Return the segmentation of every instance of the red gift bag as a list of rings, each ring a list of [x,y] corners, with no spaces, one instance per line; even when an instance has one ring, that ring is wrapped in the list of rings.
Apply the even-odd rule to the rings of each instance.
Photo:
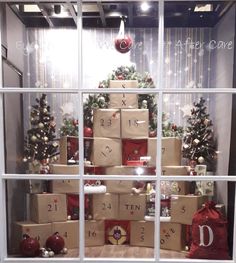
[[[192,258],[203,259],[212,259],[225,260],[230,259],[228,251],[227,232],[227,221],[225,220],[220,212],[216,210],[214,202],[207,202],[204,207],[196,212],[193,218],[192,225],[192,242],[190,250],[188,257]]]
[[[134,140],[128,139],[124,139],[122,142],[122,153],[123,165],[127,165],[127,161],[139,161],[141,156],[142,157],[147,156],[147,140],[143,139],[138,139]]]

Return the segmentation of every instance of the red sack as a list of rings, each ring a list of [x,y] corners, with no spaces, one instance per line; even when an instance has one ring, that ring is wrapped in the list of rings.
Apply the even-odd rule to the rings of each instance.
[[[225,260],[230,259],[228,251],[227,232],[227,221],[225,220],[220,212],[216,210],[214,202],[206,202],[205,207],[201,209],[196,212],[193,218],[192,225],[192,242],[189,254],[188,255],[189,258],[206,259],[212,259]]]

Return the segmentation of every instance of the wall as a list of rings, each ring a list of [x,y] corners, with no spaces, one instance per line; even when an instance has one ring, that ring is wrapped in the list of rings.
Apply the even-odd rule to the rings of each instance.
[[[24,56],[23,47],[25,36],[25,27],[17,17],[7,5],[6,8],[6,38],[8,53],[8,60],[17,67],[20,71],[24,72]]]
[[[212,106],[211,110],[214,114],[215,131],[217,136],[218,142],[218,149],[219,151],[218,160],[217,175],[228,175],[229,156],[231,128],[232,96],[219,94],[215,96]],[[234,48],[230,49],[226,49],[216,50],[213,53],[212,68],[214,73],[210,83],[213,88],[233,88],[233,70]],[[213,39],[219,41],[221,40],[225,42],[234,41],[235,27],[235,4],[231,9],[215,27],[213,31]],[[217,198],[220,202],[227,203],[227,183],[218,183],[217,186],[218,192]]]

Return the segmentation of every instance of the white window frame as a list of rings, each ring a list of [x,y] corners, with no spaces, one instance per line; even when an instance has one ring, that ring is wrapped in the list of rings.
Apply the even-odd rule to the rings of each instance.
[[[164,0],[159,0],[159,9],[158,58],[158,67],[159,77],[156,89],[125,89],[111,89],[107,90],[97,89],[91,89],[87,90],[83,85],[83,72],[82,63],[83,59],[82,34],[82,1],[77,1],[78,9],[77,23],[78,39],[78,63],[79,67],[78,74],[78,89],[57,89],[47,88],[43,89],[35,88],[14,88],[12,87],[4,88],[2,81],[2,65],[0,62],[0,158],[0,205],[1,209],[0,218],[0,262],[7,262],[11,263],[22,262],[30,262],[34,261],[39,263],[49,261],[49,262],[92,263],[98,262],[111,263],[137,262],[142,263],[150,262],[181,263],[190,263],[195,262],[208,263],[210,262],[219,263],[223,262],[230,263],[236,262],[236,219],[234,222],[234,237],[233,256],[232,260],[213,260],[187,259],[168,259],[160,257],[160,235],[158,234],[160,229],[160,217],[155,216],[155,238],[154,257],[145,259],[133,258],[86,258],[84,244],[84,217],[84,180],[90,179],[109,180],[134,180],[134,176],[106,175],[84,175],[84,165],[83,158],[84,154],[83,147],[83,114],[79,114],[79,157],[80,155],[79,165],[80,175],[47,175],[47,179],[80,179],[80,187],[78,190],[80,193],[80,219],[79,223],[80,227],[80,237],[79,258],[33,258],[19,258],[9,257],[7,253],[7,232],[6,209],[6,180],[19,180],[38,179],[45,180],[45,175],[37,174],[5,174],[4,132],[4,128],[3,95],[9,93],[35,93],[39,92],[50,93],[68,93],[78,95],[79,109],[79,113],[83,112],[83,98],[84,94],[93,93],[129,93],[144,94],[150,93],[158,95],[158,123],[162,123],[162,115],[163,95],[168,94],[204,93],[211,94],[236,94],[236,89],[217,89],[213,88],[209,89],[185,89],[181,90],[173,89],[162,89],[163,83],[164,45]],[[157,189],[156,198],[156,215],[160,214],[160,181],[202,181],[206,180],[219,181],[236,182],[236,176],[231,175],[213,176],[170,176],[166,177],[161,175],[161,158],[156,159],[156,176],[139,176],[139,180],[148,181],[151,179],[156,182]],[[162,134],[161,125],[159,125],[157,135],[157,156],[161,156],[161,140]],[[14,2],[33,2],[28,0],[8,0],[7,3]],[[62,0],[52,0],[49,2],[66,2]],[[48,2],[48,0],[40,0],[40,2]],[[234,210],[234,215],[236,215],[236,204]],[[1,33],[0,35],[0,45],[1,43]],[[236,193],[235,195],[235,205],[236,203]],[[77,2],[68,0],[68,2]],[[94,0],[89,2],[98,2]],[[138,2],[133,0],[128,0],[131,1]]]

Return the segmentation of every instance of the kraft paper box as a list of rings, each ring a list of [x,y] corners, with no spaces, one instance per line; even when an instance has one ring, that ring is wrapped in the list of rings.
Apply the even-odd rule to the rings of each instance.
[[[168,177],[168,175],[172,176],[177,175],[181,175],[183,176],[188,175],[190,168],[189,166],[162,166],[162,175],[167,175]]]
[[[50,164],[50,173],[53,174],[63,174],[67,175],[72,174],[77,174],[78,176],[79,172],[79,165],[74,165],[58,164]]]
[[[207,196],[203,196],[183,195],[172,195],[171,200],[171,222],[179,223],[181,224],[192,225],[192,220],[193,216],[202,205],[206,200],[207,202]]]
[[[99,194],[93,195],[93,200],[92,204],[93,210],[93,218],[96,219],[102,219],[100,220],[109,219],[116,219],[118,218],[118,214],[119,196],[116,194],[111,194],[107,193],[105,194]]]
[[[70,180],[52,180],[51,183],[51,191],[54,193],[79,193],[79,180],[72,180],[68,179]]]
[[[33,238],[35,238],[39,241],[40,245],[40,247],[45,247],[45,244],[48,237],[52,235],[52,225],[51,223],[41,224],[36,224],[33,222],[27,221],[23,221],[25,222],[16,222],[14,228],[15,236],[15,240],[14,251],[17,252],[18,252],[19,248],[19,244],[22,239],[23,235],[26,234]]]
[[[139,174],[146,175],[156,175],[155,168],[151,167],[147,167],[127,166],[113,166],[111,167],[107,167],[105,171],[105,174],[108,175],[141,175]]]
[[[120,138],[120,110],[114,109],[96,109],[98,110],[94,110],[93,117],[93,127],[94,137],[99,137],[116,138]]]
[[[30,214],[31,220],[37,223],[45,223],[62,221],[66,221],[67,219],[67,214],[66,195],[64,194],[32,194],[30,197]]]
[[[107,189],[107,193],[131,193],[132,191],[133,185],[133,181],[128,180],[107,180],[109,181],[105,181],[106,189]]]
[[[62,236],[65,242],[65,247],[69,249],[79,248],[79,221],[77,220],[69,220],[71,221],[61,222],[53,222],[52,225],[52,232],[54,233],[58,232],[60,236]]]
[[[176,223],[165,222],[161,222],[160,225],[160,248],[162,249],[166,249],[171,250],[180,251],[184,249],[185,241],[184,226],[180,224]]]
[[[130,240],[130,244],[131,246],[150,247],[154,247],[154,222],[138,221],[131,221]]]
[[[124,138],[131,139],[144,138],[148,138],[149,130],[149,110],[147,109],[122,109],[121,112],[121,137]]]
[[[128,94],[122,93],[124,94],[111,94],[109,95],[110,101],[109,108],[119,108],[117,109],[126,108],[138,108],[138,98],[137,94]],[[109,85],[110,88],[118,88],[122,89],[129,88],[138,88],[138,81],[136,80],[110,80]]]
[[[146,195],[144,194],[135,195],[133,194],[122,194],[120,195],[119,212],[119,219],[122,220],[143,220],[145,215],[146,209]]]
[[[89,221],[85,221],[85,245],[86,247],[93,246],[103,246],[105,243],[105,230],[104,221],[100,221],[90,220]]]
[[[130,242],[130,221],[128,220],[105,220],[105,243],[107,244],[120,245],[125,244],[129,244]]]
[[[105,171],[105,174],[108,175],[136,175],[137,173],[136,174],[137,167],[125,166],[114,166],[110,167],[107,167]]]
[[[94,165],[101,166],[114,166],[121,165],[122,161],[122,149],[121,140],[119,139],[98,138],[95,138],[93,144],[93,161]]]
[[[74,163],[78,162],[79,158],[79,155],[78,150],[79,146],[78,137],[72,136],[64,136],[60,138],[60,163],[63,164],[68,164],[68,163],[73,161],[73,163]]]
[[[175,181],[170,183],[171,185],[171,194],[178,195],[186,195],[190,193],[190,182],[184,181]]]
[[[165,137],[167,138],[162,138],[162,166],[180,166],[181,164],[181,146],[182,144],[181,139],[173,137]],[[155,138],[149,138],[148,141],[148,154],[151,158],[150,162],[149,163],[150,166],[154,166],[156,165],[157,145],[157,139]]]

